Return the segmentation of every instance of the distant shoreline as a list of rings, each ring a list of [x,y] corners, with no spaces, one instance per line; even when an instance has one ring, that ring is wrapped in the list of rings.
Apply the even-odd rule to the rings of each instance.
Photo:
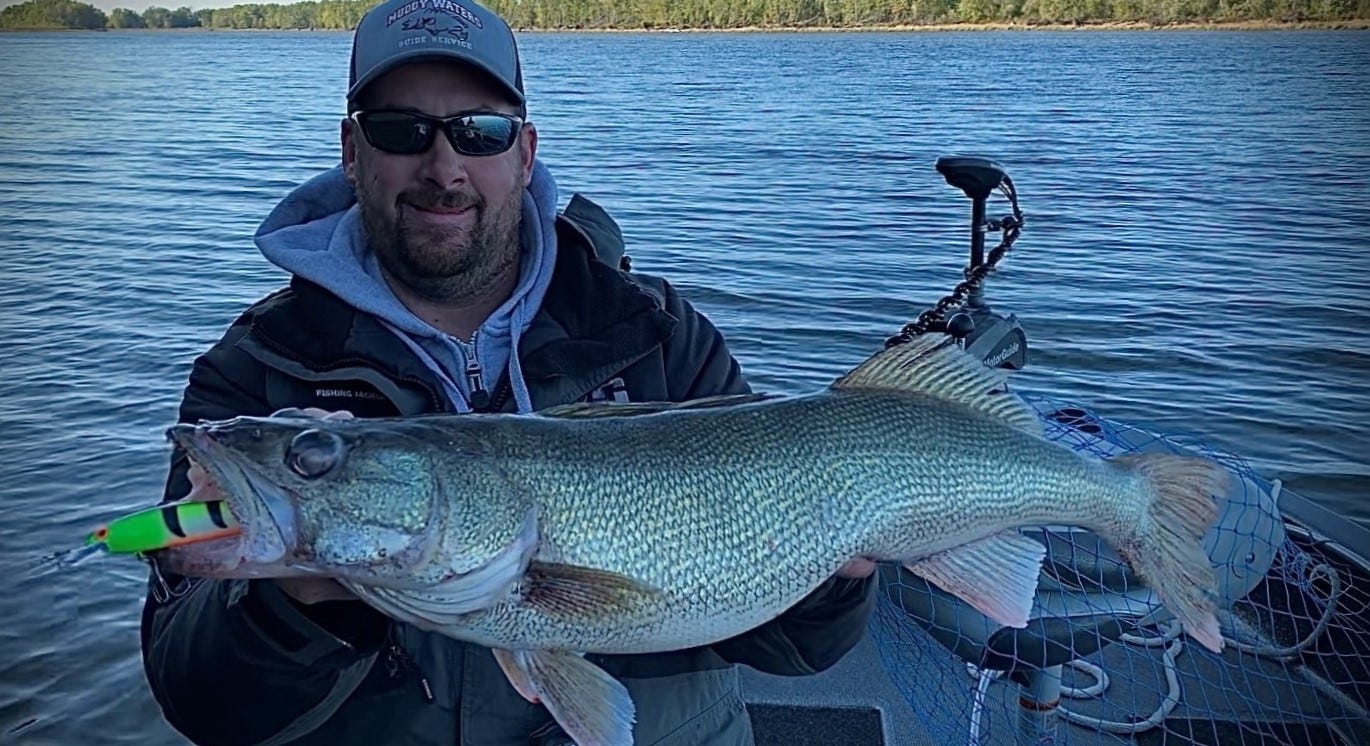
[[[1230,30],[1272,31],[1330,30],[1370,30],[1370,19],[1338,21],[1254,21],[1161,23],[1139,22],[1086,22],[1075,24],[1050,24],[994,22],[986,23],[958,23],[915,25],[876,25],[821,27],[813,26],[759,26],[716,28],[576,28],[531,27],[515,29],[520,33],[575,33],[596,34],[645,33],[658,34],[681,33],[832,33],[1000,31],[1207,31]],[[242,29],[197,27],[169,29],[123,28],[84,29],[36,28],[0,28],[0,32],[177,32],[250,32],[271,33],[294,32],[351,33],[351,30],[302,28],[288,29]]]
[[[981,31],[1086,31],[1247,30],[1370,30],[1370,19],[1343,21],[1309,21],[1291,22],[1269,21],[1159,23],[1141,22],[1090,22],[1075,24],[1017,23],[1004,22],[846,26],[821,27],[815,26],[757,26],[718,28],[518,28],[519,33],[535,32],[586,33],[821,33]]]

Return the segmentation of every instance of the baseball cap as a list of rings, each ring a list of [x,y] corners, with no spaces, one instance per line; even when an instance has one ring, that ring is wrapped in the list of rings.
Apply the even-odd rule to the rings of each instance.
[[[488,9],[470,0],[388,0],[366,12],[355,31],[352,51],[348,102],[354,101],[367,84],[397,67],[422,60],[448,60],[465,63],[485,72],[520,105],[525,103],[519,57],[513,32],[504,20]]]

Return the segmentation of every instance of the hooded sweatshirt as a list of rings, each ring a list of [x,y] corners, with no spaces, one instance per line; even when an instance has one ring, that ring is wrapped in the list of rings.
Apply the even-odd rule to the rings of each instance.
[[[359,310],[376,316],[413,350],[442,383],[450,404],[459,411],[470,411],[469,397],[477,385],[485,391],[493,391],[506,367],[518,412],[530,412],[532,406],[516,352],[521,338],[539,308],[553,272],[557,247],[554,225],[558,193],[555,182],[541,161],[535,161],[532,178],[522,197],[521,258],[520,278],[512,295],[483,322],[471,340],[460,340],[439,330],[416,316],[397,298],[382,275],[378,260],[368,245],[353,188],[339,166],[308,180],[285,197],[260,225],[254,240],[262,254],[276,266],[321,286]]]

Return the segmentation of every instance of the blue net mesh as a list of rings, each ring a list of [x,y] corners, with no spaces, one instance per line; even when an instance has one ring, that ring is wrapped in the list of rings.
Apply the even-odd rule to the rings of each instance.
[[[1045,542],[1048,549],[1032,619],[1025,630],[1003,629],[955,598],[899,567],[882,568],[882,593],[871,627],[885,667],[927,731],[924,736],[935,743],[1370,744],[1370,597],[1365,586],[1370,572],[1356,557],[1282,519],[1277,507],[1281,484],[1262,479],[1244,460],[1192,439],[1159,435],[1099,417],[1076,405],[1036,396],[1026,397],[1042,418],[1048,438],[1104,458],[1124,453],[1162,451],[1203,455],[1224,465],[1231,472],[1227,503],[1204,542],[1218,578],[1225,651],[1218,655],[1188,641],[1162,606],[1110,547],[1091,533],[1063,526],[1025,532]]]

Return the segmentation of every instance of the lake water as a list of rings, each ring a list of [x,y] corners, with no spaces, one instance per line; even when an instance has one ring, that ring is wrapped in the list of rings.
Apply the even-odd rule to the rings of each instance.
[[[796,392],[825,385],[955,285],[964,262],[968,202],[930,167],[941,153],[987,153],[1009,168],[1023,200],[1029,227],[989,289],[990,302],[1023,318],[1032,345],[1031,364],[1016,384],[1162,431],[1186,433],[1247,457],[1260,472],[1351,518],[1370,523],[1370,238],[1370,34],[1353,32],[997,33],[708,35],[524,35],[522,43],[532,115],[541,133],[541,153],[567,197],[578,189],[610,208],[622,225],[637,269],[669,276],[724,330],[757,389]],[[159,498],[167,447],[163,443],[189,366],[244,306],[283,282],[249,241],[260,219],[293,185],[335,163],[350,44],[345,33],[0,34],[0,536],[0,742],[177,743],[148,695],[138,660],[137,623],[144,573],[137,562],[102,558],[65,571],[25,571],[37,555],[75,545],[96,524]]]

